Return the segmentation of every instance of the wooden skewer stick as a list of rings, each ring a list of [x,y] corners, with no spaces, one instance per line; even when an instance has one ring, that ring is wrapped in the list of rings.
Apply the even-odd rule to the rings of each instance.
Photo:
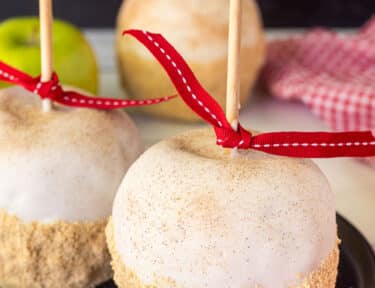
[[[227,82],[227,93],[226,114],[228,122],[231,123],[233,129],[237,130],[238,128],[239,109],[240,77],[240,61],[241,39],[241,27],[242,11],[241,0],[230,0],[229,30],[228,41],[228,59]]]
[[[52,36],[53,17],[52,0],[39,0],[40,24],[40,31],[41,53],[41,82],[47,82],[51,80],[53,72],[53,55]],[[44,99],[42,103],[43,111],[47,112],[51,111],[52,107],[52,101],[49,99]]]

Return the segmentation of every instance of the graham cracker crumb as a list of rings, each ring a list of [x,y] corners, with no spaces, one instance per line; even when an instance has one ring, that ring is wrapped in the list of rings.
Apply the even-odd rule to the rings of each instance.
[[[322,264],[318,270],[313,272],[307,277],[303,281],[301,286],[295,287],[289,287],[292,288],[335,288],[336,284],[338,268],[339,260],[339,249],[337,245],[333,251],[329,256]],[[338,243],[339,245],[339,240]]]
[[[50,224],[44,224],[36,222],[26,224],[16,217],[8,214],[4,211],[0,211],[0,287],[7,288],[84,288],[95,287],[99,284],[111,278],[112,274],[110,263],[110,257],[106,246],[104,230],[107,220],[102,220],[94,222],[84,222],[69,223],[61,221]]]

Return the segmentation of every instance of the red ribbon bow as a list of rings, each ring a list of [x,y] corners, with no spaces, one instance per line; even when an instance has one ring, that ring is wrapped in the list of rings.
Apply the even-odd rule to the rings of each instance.
[[[60,104],[73,107],[92,108],[106,110],[136,106],[140,106],[157,104],[171,99],[177,96],[171,96],[160,98],[144,100],[133,100],[109,98],[90,97],[74,91],[64,91],[60,85],[58,77],[56,73],[53,73],[52,79],[47,82],[42,82],[40,76],[35,78],[8,65],[0,61],[0,80],[13,84],[20,85],[29,91],[39,95],[43,99],[50,99]]]
[[[220,106],[201,85],[183,58],[165,38],[159,34],[155,34],[144,31],[136,30],[128,30],[123,33],[133,36],[145,46],[155,57],[165,69],[178,92],[188,106],[204,120],[213,126],[217,137],[217,144],[223,147],[229,148],[252,149],[259,150],[267,153],[285,156],[311,158],[345,157],[345,156],[356,157],[362,157],[375,156],[375,138],[370,131],[364,132],[347,132],[339,133],[317,132],[285,132],[265,133],[254,136],[240,125],[237,131],[233,130],[230,124],[227,120],[224,112]]]

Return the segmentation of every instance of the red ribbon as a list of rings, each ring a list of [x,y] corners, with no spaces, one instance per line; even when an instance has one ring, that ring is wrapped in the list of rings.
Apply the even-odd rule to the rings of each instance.
[[[51,80],[47,82],[42,82],[40,76],[35,78],[8,65],[0,61],[0,80],[13,84],[20,85],[29,91],[39,95],[43,99],[50,99],[63,105],[75,107],[92,108],[106,110],[136,106],[143,106],[156,104],[170,100],[177,96],[170,96],[161,98],[145,100],[133,100],[109,98],[90,97],[77,92],[69,91],[64,91],[60,85],[58,77],[56,73],[54,73]]]
[[[188,106],[204,120],[212,125],[215,131],[217,138],[217,144],[223,147],[229,148],[250,149],[259,150],[267,153],[285,156],[309,158],[352,157],[362,157],[375,156],[375,138],[370,131],[364,132],[347,132],[339,133],[317,132],[280,132],[259,134],[254,136],[240,125],[237,131],[233,130],[226,118],[223,110],[213,97],[203,88],[184,59],[164,37],[160,35],[138,30],[129,30],[124,32],[124,35],[128,34],[134,37],[146,47],[155,57],[165,69],[178,92]]]

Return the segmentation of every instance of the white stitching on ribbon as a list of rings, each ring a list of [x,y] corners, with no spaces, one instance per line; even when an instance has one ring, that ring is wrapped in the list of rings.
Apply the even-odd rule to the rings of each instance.
[[[253,144],[252,147],[257,148],[268,148],[275,147],[273,148],[282,147],[291,147],[289,146],[296,147],[305,147],[303,148],[312,147],[341,147],[348,146],[346,147],[355,146],[375,146],[375,141],[371,141],[373,142],[349,142],[341,143],[343,142],[337,143],[285,143],[265,144]],[[222,140],[218,141],[219,143],[223,142]]]
[[[192,97],[198,104],[200,106],[204,109],[206,113],[208,113],[211,117],[213,119],[216,121],[219,127],[222,127],[223,125],[221,121],[217,119],[216,115],[212,113],[208,107],[201,101],[197,99],[197,96],[193,93],[192,89],[187,80],[184,76],[182,72],[178,67],[177,63],[174,61],[172,59],[160,45],[152,36],[147,33],[147,31],[143,31],[149,41],[151,41],[160,51],[172,65],[176,70],[182,81],[186,87],[187,91],[191,94]]]
[[[2,70],[0,70],[0,75],[4,77],[5,78],[7,78],[12,81],[16,80],[18,81],[19,79],[13,75],[9,74],[9,73]]]
[[[115,100],[107,100],[104,98],[100,100],[90,99],[79,99],[72,97],[68,96],[64,96],[63,100],[64,99],[67,103],[68,102],[93,105],[102,105],[109,106],[114,105],[112,106],[129,105],[133,105],[137,104],[137,101],[131,100],[121,100],[123,101]],[[159,103],[163,100],[161,99],[151,99],[149,100],[142,100],[138,101],[138,105],[149,104]],[[170,98],[168,97],[164,97],[164,100],[168,100]],[[34,92],[35,94],[39,91],[35,90]]]
[[[42,87],[42,83],[40,81],[36,86],[36,88],[33,92],[36,94],[38,94],[41,87]]]

